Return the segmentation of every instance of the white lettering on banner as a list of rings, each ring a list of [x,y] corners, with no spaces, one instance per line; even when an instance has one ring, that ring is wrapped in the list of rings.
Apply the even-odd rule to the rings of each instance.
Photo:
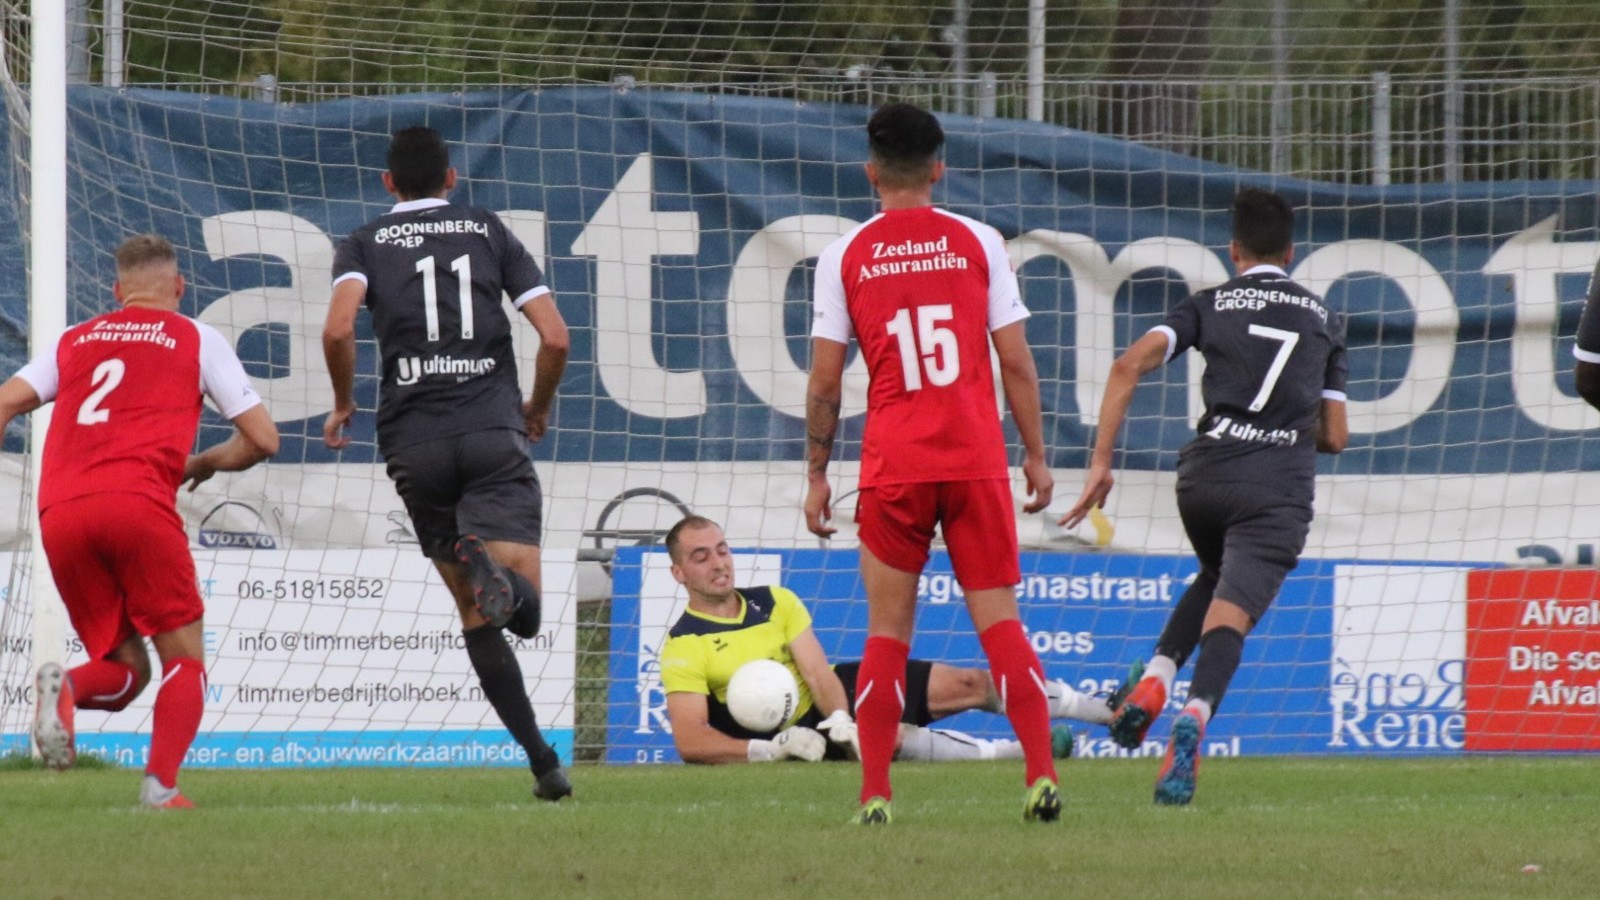
[[[251,377],[255,388],[278,421],[292,421],[325,415],[332,408],[333,394],[321,343],[321,332],[327,315],[333,254],[333,243],[321,229],[301,217],[278,211],[239,211],[206,218],[202,223],[204,246],[212,261],[244,255],[258,255],[281,260],[290,272],[290,286],[253,288],[230,293],[207,306],[197,318],[216,328],[235,345],[247,330],[279,323],[289,326],[290,353],[282,376],[270,378]]]
[[[634,414],[662,418],[696,417],[707,412],[705,380],[699,372],[667,371],[655,358],[651,307],[654,257],[698,253],[700,220],[695,212],[655,212],[650,155],[637,156],[571,248],[574,255],[596,257],[596,367],[611,399]],[[291,356],[282,377],[252,379],[279,422],[322,416],[333,404],[320,345],[333,251],[329,237],[304,219],[278,211],[239,211],[203,220],[206,249],[214,260],[247,254],[278,258],[291,274],[291,286],[239,290],[212,303],[198,317],[236,340],[248,329],[274,324],[288,325],[292,335]],[[1324,246],[1307,255],[1291,276],[1320,295],[1345,278],[1365,275],[1392,280],[1416,312],[1407,370],[1393,390],[1378,399],[1348,401],[1352,433],[1369,434],[1402,429],[1433,408],[1450,376],[1460,318],[1447,281],[1419,253],[1399,244],[1363,238]],[[1035,229],[1007,243],[1017,268],[1043,256],[1066,264],[1073,282],[1076,331],[1075,395],[1082,425],[1095,426],[1105,377],[1116,354],[1116,297],[1123,284],[1145,271],[1175,273],[1190,292],[1223,283],[1229,275],[1215,252],[1184,238],[1150,237],[1131,242],[1112,259],[1096,240],[1082,234]],[[730,334],[737,369],[759,398],[781,414],[804,418],[804,375],[787,352],[781,301],[791,272],[855,223],[838,216],[804,215],[777,220],[751,237],[734,262],[728,293]],[[1501,245],[1483,268],[1486,275],[1510,275],[1517,300],[1511,376],[1519,408],[1547,429],[1574,430],[1600,428],[1600,414],[1556,388],[1554,377],[1565,365],[1553,357],[1557,274],[1590,271],[1600,243],[1553,240],[1554,219],[1545,220]],[[545,213],[513,209],[498,214],[539,260],[546,256]],[[524,389],[531,386],[537,338],[528,328],[513,329]],[[1203,361],[1192,353],[1187,361],[1189,422],[1198,422]],[[846,407],[862,409],[864,376],[857,359],[846,374]]]
[[[1580,398],[1567,395],[1556,386],[1555,372],[1569,370],[1573,364],[1571,357],[1556,360],[1556,332],[1559,308],[1557,276],[1566,273],[1590,273],[1600,252],[1600,242],[1554,241],[1555,216],[1550,216],[1498,247],[1483,268],[1485,274],[1511,276],[1516,300],[1516,322],[1512,342],[1512,385],[1520,409],[1539,425],[1554,430],[1584,430],[1600,427],[1600,415]]]
[[[729,283],[727,311],[729,340],[735,366],[756,397],[779,413],[801,419],[805,418],[808,375],[795,361],[788,347],[785,326],[785,296],[793,270],[821,254],[831,242],[859,224],[848,218],[825,215],[799,215],[778,219],[753,235],[736,258]],[[841,417],[857,416],[866,410],[867,374],[865,362],[858,353],[846,369],[843,384]]]
[[[1524,626],[1533,625],[1564,627],[1600,627],[1600,600],[1592,600],[1585,602],[1552,600],[1530,601],[1526,604],[1520,624]]]
[[[1174,586],[1183,587],[1188,582],[1177,580],[1164,573],[1157,577],[1113,576],[1095,572],[1087,575],[1026,575],[1018,587],[1019,600],[1025,601],[1084,601],[1088,602],[1109,601],[1172,604]],[[924,573],[918,577],[918,600],[938,604],[946,603],[964,598],[964,592],[952,573]]]
[[[1336,568],[1334,591],[1334,634],[1329,703],[1331,707],[1329,747],[1347,750],[1425,750],[1462,749],[1465,744],[1465,569],[1450,567],[1355,565]]]
[[[696,212],[659,212],[654,209],[652,156],[643,153],[635,159],[570,248],[574,256],[595,256],[595,364],[609,397],[634,414],[656,418],[698,417],[707,410],[705,379],[699,372],[677,372],[664,369],[656,359],[652,336],[660,331],[653,325],[653,259],[658,256],[693,256],[699,248],[699,218]]]
[[[1442,276],[1421,255],[1399,244],[1367,239],[1345,241],[1321,247],[1306,256],[1290,276],[1321,297],[1340,281],[1361,274],[1382,276],[1396,285],[1416,313],[1408,365],[1399,385],[1387,395],[1370,401],[1350,400],[1346,404],[1351,433],[1377,433],[1405,427],[1432,408],[1448,383],[1453,363],[1460,317],[1452,293]]]
[[[1105,383],[1116,355],[1116,298],[1123,285],[1144,271],[1161,270],[1176,273],[1191,293],[1223,283],[1228,279],[1227,270],[1214,252],[1185,238],[1158,237],[1144,238],[1126,245],[1113,261],[1099,243],[1087,235],[1035,229],[1008,243],[1012,260],[1018,271],[1031,260],[1048,255],[1065,263],[1072,277],[1075,317],[1075,392],[1081,423],[1086,426],[1096,426]],[[1198,354],[1188,354],[1187,366],[1189,424],[1197,423],[1203,411],[1200,390],[1203,362]]]

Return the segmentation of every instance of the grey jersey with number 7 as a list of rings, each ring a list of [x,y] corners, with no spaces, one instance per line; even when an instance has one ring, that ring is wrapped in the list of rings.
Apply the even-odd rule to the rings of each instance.
[[[1169,360],[1191,347],[1198,350],[1207,364],[1201,384],[1205,410],[1195,437],[1179,454],[1178,481],[1237,482],[1249,483],[1309,501],[1314,490],[1316,429],[1323,399],[1345,400],[1347,369],[1342,320],[1319,297],[1292,281],[1277,267],[1260,266],[1218,287],[1198,292],[1181,301],[1158,329],[1167,332],[1170,342]]]
[[[525,301],[548,292],[540,269],[525,248],[494,214],[482,209],[433,201],[409,201],[351,233],[338,247],[333,272],[335,282],[356,273],[367,282],[365,302],[370,311],[382,361],[377,429],[380,449],[386,453],[413,443],[493,428],[525,430],[509,320],[502,297]]]

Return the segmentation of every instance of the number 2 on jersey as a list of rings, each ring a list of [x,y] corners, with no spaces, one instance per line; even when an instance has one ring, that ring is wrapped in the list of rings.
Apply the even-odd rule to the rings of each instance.
[[[1280,346],[1264,378],[1260,389],[1248,408],[1250,412],[1259,412],[1264,408],[1292,353],[1300,338],[1299,333],[1250,323],[1248,331],[1251,335],[1278,341]]]
[[[436,276],[436,264],[432,255],[417,260],[415,270],[423,276],[424,305],[428,341],[440,340],[440,330]],[[470,257],[464,254],[451,261],[450,268],[457,276],[461,329],[461,339],[472,339],[474,330]]]
[[[107,422],[110,417],[110,411],[98,407],[109,393],[119,385],[125,374],[125,362],[115,357],[102,361],[91,374],[91,383],[95,388],[78,408],[76,420],[81,425],[92,425]]]
[[[940,324],[953,318],[952,304],[935,304],[916,308],[917,320],[914,332],[909,308],[901,308],[887,324],[887,332],[896,339],[902,364],[906,391],[917,391],[923,387],[923,370],[925,362],[927,381],[937,387],[947,386],[958,378],[960,363],[955,331]]]

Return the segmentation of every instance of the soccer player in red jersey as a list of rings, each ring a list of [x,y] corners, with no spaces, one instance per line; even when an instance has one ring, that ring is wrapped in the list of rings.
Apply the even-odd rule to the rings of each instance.
[[[203,608],[187,538],[175,502],[177,489],[187,480],[191,489],[220,471],[242,471],[278,452],[279,433],[229,342],[216,330],[177,312],[185,287],[171,244],[156,235],[139,235],[119,246],[114,294],[122,307],[71,328],[0,387],[0,430],[14,418],[55,399],[38,489],[41,537],[57,588],[90,660],[68,672],[56,663],[44,663],[37,672],[35,739],[45,763],[61,770],[75,761],[74,709],[123,710],[148,684],[152,671],[143,638],[151,638],[165,671],[155,703],[151,749],[141,791],[143,806],[182,809],[193,805],[177,788],[178,770],[199,729],[204,700]],[[204,394],[236,427],[230,439],[192,456]]]
[[[832,535],[828,467],[837,426],[848,340],[854,335],[869,371],[868,409],[861,454],[858,509],[861,567],[869,605],[868,637],[858,677],[856,711],[863,770],[859,823],[880,824],[890,821],[890,764],[905,696],[905,676],[920,574],[927,561],[935,526],[940,527],[1006,711],[1024,750],[1028,792],[1023,813],[1027,820],[1054,821],[1061,811],[1042,668],[1020,624],[1015,591],[1021,572],[1008,464],[990,363],[991,340],[999,357],[1002,384],[1026,453],[1023,470],[1032,499],[1023,507],[1031,514],[1050,504],[1054,480],[1045,461],[1037,371],[1023,330],[1027,312],[1003,240],[995,229],[931,205],[933,187],[945,170],[939,154],[945,136],[934,115],[898,102],[882,107],[869,119],[867,177],[881,199],[882,212],[835,242],[820,256],[816,275],[812,360],[807,405],[809,486],[805,507],[808,528],[821,538]]]

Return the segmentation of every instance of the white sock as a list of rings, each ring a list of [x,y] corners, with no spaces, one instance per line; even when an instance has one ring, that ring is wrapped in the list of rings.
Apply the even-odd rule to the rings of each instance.
[[[1196,714],[1203,725],[1208,723],[1213,711],[1210,703],[1202,699],[1197,698],[1188,700],[1184,708],[1184,712]]]
[[[1154,677],[1159,678],[1169,696],[1170,696],[1177,669],[1175,662],[1169,657],[1158,654],[1151,658],[1145,669],[1144,677]]]
[[[906,761],[937,761],[982,760],[1022,758],[1020,743],[1015,741],[979,739],[957,731],[915,727],[907,729],[895,759]],[[1005,745],[1015,745],[1014,749]]]
[[[1051,718],[1065,718],[1093,724],[1108,724],[1111,718],[1112,711],[1102,699],[1081,693],[1062,680],[1050,680],[1046,686],[1048,713]]]

